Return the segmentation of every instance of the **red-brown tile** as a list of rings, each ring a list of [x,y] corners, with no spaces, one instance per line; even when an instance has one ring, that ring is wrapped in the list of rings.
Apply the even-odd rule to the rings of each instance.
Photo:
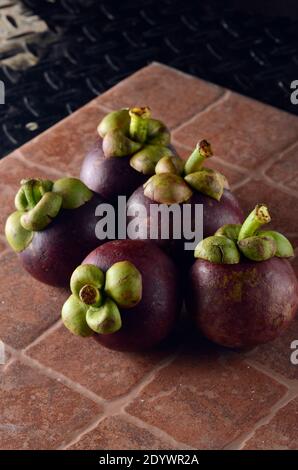
[[[184,354],[167,367],[160,371],[155,378],[143,391],[127,409],[129,413],[165,431],[179,441],[191,446],[202,449],[219,449],[243,433],[248,431],[257,421],[268,413],[272,405],[285,394],[286,389],[275,381],[260,373],[245,363],[239,358],[227,356],[220,359],[211,348],[208,354],[192,352]]]
[[[15,210],[14,205],[14,198],[19,186],[21,180],[23,179],[35,177],[57,179],[57,175],[52,173],[49,167],[48,171],[44,170],[44,171],[38,168],[30,166],[20,160],[16,159],[12,153],[10,156],[6,157],[0,161],[0,178],[1,180],[0,197],[3,202],[0,214],[0,233],[3,234],[4,230],[4,225],[7,217],[11,212]]]
[[[71,450],[141,450],[164,450],[173,449],[173,447],[155,436],[149,431],[129,422],[123,416],[112,416],[114,417],[107,418],[100,422],[98,426],[87,433],[77,442],[68,448]]]
[[[246,444],[244,449],[251,450],[297,450],[298,446],[297,424],[298,416],[298,399],[297,398],[278,411],[274,418],[267,424],[260,427]]]
[[[214,157],[207,159],[203,166],[214,169],[222,173],[226,176],[228,180],[230,185],[232,186],[239,183],[244,180],[247,176],[247,172],[241,172],[236,169],[228,167],[221,162],[218,157],[214,156]],[[186,148],[175,143],[175,148],[181,158],[186,159],[188,158],[192,151],[191,149],[186,149]]]
[[[173,136],[177,141],[191,147],[199,140],[204,138],[210,141],[214,149],[215,154],[222,159],[249,169],[256,167],[276,153],[280,152],[297,140],[298,134],[298,117],[286,113],[261,103],[239,95],[232,92],[227,99],[221,101],[218,105],[199,115],[189,123],[174,131]]]
[[[5,239],[0,238],[0,253],[6,250],[7,248],[8,250],[8,245]]]
[[[267,170],[267,174],[270,178],[278,183],[280,183],[287,187],[292,189],[298,191],[298,145],[297,145],[287,152],[283,154],[282,158],[273,163],[271,167]]]
[[[0,377],[0,413],[1,417],[0,434],[0,449],[54,449],[64,442],[68,442],[101,412],[100,407],[95,403],[73,391],[56,381],[42,375],[37,371],[17,362],[10,365]]]
[[[294,349],[298,349],[298,317],[289,327],[282,336],[272,342],[258,347],[249,355],[249,359],[258,364],[281,375],[290,380],[298,380],[298,365],[291,362],[291,356],[294,350],[291,346],[294,341],[297,341],[297,345]]]
[[[95,106],[93,101],[91,104],[87,105],[49,130],[45,132],[20,148],[23,155],[31,161],[45,165],[74,176],[79,176],[81,163],[86,153],[93,145],[97,135],[97,126],[106,113]]]
[[[161,350],[157,350],[151,353],[136,354],[132,353],[123,353],[109,350],[100,345],[93,338],[79,338],[73,335],[63,326],[27,351],[32,357],[45,365],[50,367],[60,372],[91,390],[95,393],[106,399],[112,399],[126,393],[141,380],[143,376],[147,373],[161,360],[165,357],[166,351]]]
[[[61,307],[68,293],[63,290],[47,286],[36,281],[27,273],[23,270],[18,260],[17,255],[12,252],[6,252],[1,257],[1,270],[0,274],[1,290],[0,313],[1,318],[0,327],[0,339],[14,348],[22,348],[26,346],[30,343],[60,317]]]
[[[163,120],[170,129],[174,128],[187,120],[213,102],[223,94],[223,90],[219,87],[180,72],[163,65],[154,63],[142,69],[111,89],[103,95],[96,99],[98,103],[107,107],[112,110],[123,107],[142,106],[151,106],[153,117]]]
[[[278,230],[285,234],[298,232],[298,225],[297,218],[293,213],[293,207],[296,207],[298,203],[298,198],[290,195],[288,193],[276,188],[272,185],[263,180],[253,180],[248,182],[235,191],[235,193],[244,211],[247,215],[254,208],[257,203],[264,203],[268,205],[270,212],[272,221],[270,225],[276,230]]]

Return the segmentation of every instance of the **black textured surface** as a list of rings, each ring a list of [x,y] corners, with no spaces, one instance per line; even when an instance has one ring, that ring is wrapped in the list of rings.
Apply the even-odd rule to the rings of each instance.
[[[290,83],[298,77],[298,23],[290,18],[267,17],[254,15],[226,6],[227,2],[188,0],[127,0],[122,2],[110,0],[103,1],[89,0],[23,0],[25,6],[43,19],[49,27],[50,41],[40,39],[35,43],[29,42],[28,49],[40,59],[36,65],[24,71],[15,71],[6,66],[0,67],[0,79],[6,83],[6,104],[0,107],[1,148],[0,155],[5,155],[121,80],[152,61],[159,61],[194,75],[297,114],[298,107],[290,103]],[[32,122],[37,124],[37,129],[32,130],[35,126],[27,125]]]

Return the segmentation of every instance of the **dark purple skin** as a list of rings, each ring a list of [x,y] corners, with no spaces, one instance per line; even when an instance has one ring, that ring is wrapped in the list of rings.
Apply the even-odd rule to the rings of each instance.
[[[186,300],[186,304],[200,331],[208,338],[214,342],[230,348],[249,348],[273,340],[282,333],[294,318],[298,304],[298,286],[295,274],[288,260],[276,257],[260,262],[255,262],[245,259],[238,264],[215,264],[198,258],[191,269],[189,279],[189,289]]]
[[[88,255],[82,264],[93,264],[106,272],[110,266],[119,261],[127,260],[134,264],[142,276],[143,291],[141,301],[134,307],[130,309],[120,309],[122,321],[122,326],[120,330],[112,334],[105,335],[95,334],[94,338],[108,348],[124,351],[137,351],[151,348],[166,338],[172,331],[178,317],[181,308],[182,298],[178,272],[172,260],[162,251],[156,245],[142,241],[126,240],[119,240],[106,243]]]
[[[102,148],[102,139],[98,138],[94,146],[84,159],[81,169],[80,178],[90,189],[99,194],[108,201],[113,201],[119,195],[126,195],[128,198],[136,188],[144,183],[149,177],[138,172],[131,167],[129,163],[130,157],[115,157],[105,158]]]
[[[76,209],[62,209],[56,218],[50,223],[46,229],[35,233],[33,239],[28,247],[18,255],[24,267],[33,277],[42,282],[51,285],[61,287],[67,287],[72,273],[88,253],[103,242],[96,238],[95,231],[95,226],[99,219],[95,215],[95,210],[97,205],[104,202],[100,195],[94,194],[92,198],[82,206]]]
[[[204,238],[213,235],[218,228],[225,224],[237,224],[243,222],[243,213],[237,200],[231,191],[225,189],[220,202],[210,197],[195,191],[191,198],[183,204],[190,204],[194,207],[197,204],[203,204],[203,234]],[[184,252],[184,239],[180,240],[174,240],[171,236],[172,228],[170,225],[170,238],[167,240],[158,239],[154,241],[158,246],[166,251],[169,255],[174,257],[180,263],[181,257],[187,266],[193,263],[193,252]],[[144,195],[144,189],[141,185],[132,195],[127,202],[127,210],[131,209],[135,205],[144,205],[148,214],[150,209],[150,204],[158,204]],[[147,230],[148,241],[149,239],[150,229],[148,223]],[[194,230],[194,212],[193,210],[192,227]],[[134,218],[128,217],[128,223]]]

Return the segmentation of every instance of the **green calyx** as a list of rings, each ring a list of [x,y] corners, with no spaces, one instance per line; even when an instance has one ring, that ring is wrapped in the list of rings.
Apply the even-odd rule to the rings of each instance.
[[[68,209],[76,209],[92,198],[93,194],[79,179],[73,178],[62,178],[54,182],[49,180],[33,179],[21,180],[21,186],[16,195],[15,202],[16,211],[8,217],[5,230],[6,237],[11,247],[17,252],[23,251],[30,243],[33,237],[34,232],[44,230],[60,212],[61,208]]]
[[[142,300],[142,276],[136,267],[128,261],[124,260],[114,264],[104,273],[94,265],[88,264],[78,266],[71,276],[70,285],[72,294],[62,308],[62,318],[65,325],[72,333],[87,336],[95,332],[101,334],[110,334],[119,330],[122,326],[122,322],[119,308],[129,309],[137,305]]]
[[[245,220],[242,224],[230,224],[222,226],[218,229],[213,237],[209,237],[201,241],[197,246],[195,250],[195,257],[210,261],[215,263],[230,264],[238,263],[241,259],[241,255],[245,258],[258,262],[267,260],[275,256],[285,258],[293,257],[294,251],[292,245],[286,237],[280,233],[275,231],[260,231],[259,228],[263,225],[271,221],[271,219],[268,208],[263,204],[258,204]]]
[[[225,224],[216,231],[215,234],[217,236],[222,236],[230,239],[236,242],[238,241],[239,233],[242,225],[240,224]]]
[[[280,233],[276,231],[258,231],[257,234],[259,236],[268,238],[274,240],[274,241],[276,245],[276,249],[275,256],[284,258],[288,258],[294,256],[294,250],[291,244],[287,238],[283,235]]]
[[[133,155],[130,160],[130,166],[132,167],[137,171],[146,175],[153,175],[155,171],[156,166],[160,160],[164,157],[174,157],[173,153],[168,147],[155,145],[150,144],[144,147]]]
[[[194,191],[200,192],[218,201],[220,201],[225,188],[229,188],[227,180],[224,175],[212,169],[201,166],[206,159],[212,156],[211,146],[206,140],[202,140],[196,147],[193,152],[185,163],[178,157],[172,154],[170,150],[164,154],[155,152],[156,162],[153,164],[151,159],[142,154],[145,149],[141,150],[131,158],[131,162],[132,166],[142,172],[142,167],[146,169],[145,174],[150,174],[153,169],[155,163],[155,175],[150,178],[144,185],[144,195],[159,203],[168,204],[180,203],[184,202],[190,198]]]
[[[204,140],[199,142],[194,150],[187,160],[184,167],[184,178],[191,188],[208,196],[218,201],[221,199],[225,188],[229,189],[228,181],[224,175],[217,171],[209,168],[203,167],[205,160],[213,156],[211,146],[208,141]]]
[[[116,302],[119,307],[126,308],[130,308],[138,304],[142,297],[142,277],[140,273],[134,265],[127,261],[120,261],[111,266],[106,273],[105,292],[108,296]]]
[[[239,263],[240,255],[235,242],[228,238],[221,236],[212,236],[200,241],[195,250],[195,257],[209,261],[213,263],[222,264],[235,264]]]
[[[30,243],[33,237],[33,232],[25,229],[22,225],[20,220],[24,213],[25,212],[19,211],[15,211],[8,217],[5,226],[5,235],[8,242],[12,249],[17,253],[23,251]]]
[[[172,156],[173,152],[168,147],[170,143],[170,133],[161,121],[151,118],[151,113],[149,107],[135,107],[130,109],[124,109],[112,112],[105,116],[98,127],[98,133],[103,139],[103,151],[106,158],[130,156],[130,165],[137,171],[147,175],[153,175],[158,161],[165,156]]]
[[[144,185],[144,195],[154,201],[158,203],[165,204],[172,204],[185,202],[190,199],[193,193],[191,189],[187,184],[182,177],[173,173],[162,173],[152,176]]]

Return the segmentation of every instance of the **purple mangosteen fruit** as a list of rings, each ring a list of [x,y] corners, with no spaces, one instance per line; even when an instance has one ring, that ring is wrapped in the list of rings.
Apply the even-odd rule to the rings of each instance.
[[[177,258],[183,257],[186,265],[192,261],[192,257],[188,256],[184,249],[185,238],[181,230],[181,235],[180,239],[174,236],[175,223],[174,218],[165,219],[165,216],[160,214],[158,218],[150,215],[151,207],[155,208],[159,205],[173,206],[178,205],[190,208],[188,219],[188,225],[191,232],[195,231],[196,206],[199,204],[203,205],[203,232],[204,236],[212,235],[221,225],[240,223],[243,219],[243,213],[236,198],[230,190],[226,178],[220,173],[212,169],[203,167],[204,160],[212,156],[211,146],[206,140],[202,140],[197,146],[185,163],[179,158],[164,157],[156,164],[155,173],[144,185],[140,187],[132,194],[127,203],[128,223],[132,221],[136,213],[138,218],[138,233],[135,238],[154,240],[159,246]],[[169,236],[166,238],[161,235],[163,223],[168,223]],[[140,213],[140,208],[144,208],[144,218]]]
[[[15,203],[16,211],[11,214],[6,221],[5,232],[9,244],[18,255],[23,266],[33,277],[44,283],[56,286],[67,286],[72,272],[90,251],[101,243],[95,235],[95,228],[97,220],[95,216],[96,207],[104,202],[102,198],[87,188],[79,179],[67,177],[55,181],[36,179],[21,180],[21,186],[15,197]]]
[[[130,196],[137,187],[145,182],[148,177],[154,174],[156,163],[164,156],[173,156],[177,154],[170,145],[170,134],[167,128],[161,121],[151,118],[149,107],[140,108],[122,109],[107,114],[98,126],[99,137],[93,147],[86,156],[83,162],[80,175],[81,180],[93,191],[99,194],[108,201],[113,201],[119,195]]]
[[[264,205],[257,205],[242,225],[238,224],[222,226],[213,236],[203,239],[198,245],[195,251],[196,260],[190,271],[189,288],[186,298],[186,305],[200,331],[209,339],[221,345],[232,348],[245,348],[268,342],[279,336],[294,319],[298,304],[298,286],[296,276],[287,258],[293,256],[293,249],[289,241],[280,233],[272,230],[264,231],[260,230],[261,226],[271,220],[268,208]]]
[[[182,298],[178,272],[172,260],[154,244],[136,240],[120,240],[106,243],[90,253],[72,275],[70,285],[72,294],[65,303],[62,309],[62,318],[65,325],[72,333],[82,336],[93,336],[99,342],[110,349],[131,351],[148,349],[164,340],[171,332],[175,324],[181,308]]]

